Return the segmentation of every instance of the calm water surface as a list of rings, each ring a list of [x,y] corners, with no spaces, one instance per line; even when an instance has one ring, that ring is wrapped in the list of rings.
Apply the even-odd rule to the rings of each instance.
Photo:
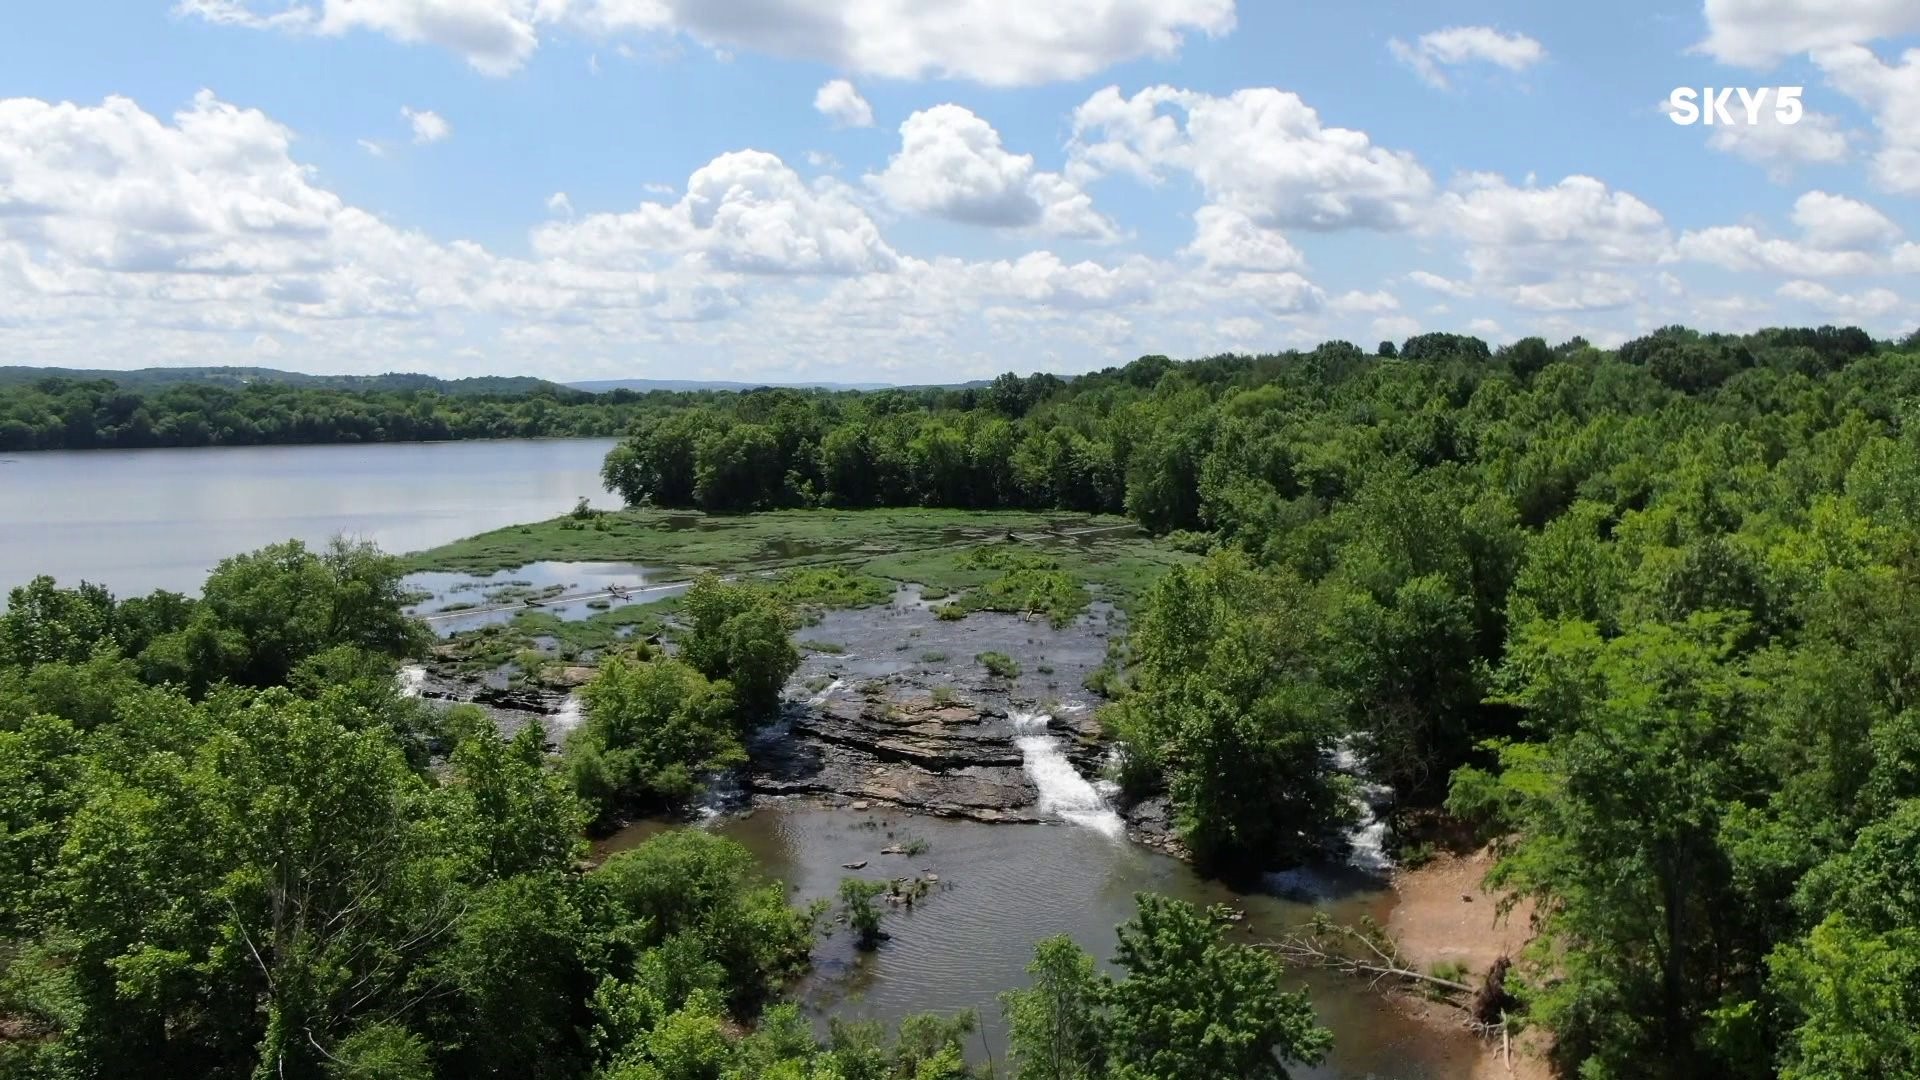
[[[912,910],[888,909],[884,926],[891,938],[870,955],[857,952],[843,927],[816,948],[814,968],[794,992],[814,1016],[868,1017],[892,1022],[917,1011],[975,1009],[985,1031],[973,1049],[1005,1063],[1005,1036],[997,992],[1029,984],[1025,969],[1038,939],[1067,933],[1102,962],[1115,952],[1114,928],[1132,915],[1134,894],[1146,890],[1201,904],[1225,903],[1247,915],[1228,932],[1246,942],[1276,936],[1308,920],[1315,907],[1266,895],[1238,893],[1199,877],[1179,861],[1085,827],[1066,824],[996,825],[915,815],[879,808],[862,812],[791,799],[742,817],[724,817],[705,825],[748,846],[768,875],[787,882],[800,901],[835,897],[842,877],[893,878],[935,872],[941,884]],[[1319,1021],[1335,1033],[1335,1050],[1322,1067],[1292,1070],[1301,1080],[1442,1080],[1469,1075],[1478,1046],[1469,1034],[1438,1031],[1409,1019],[1359,979],[1312,972],[1298,980],[1311,990]],[[1385,919],[1392,895],[1371,889],[1320,904],[1343,921],[1367,915]],[[635,845],[673,825],[643,821],[600,845],[603,853]],[[879,850],[909,837],[927,841],[927,850],[919,856],[883,856]],[[850,872],[842,864],[863,862],[867,866]]]
[[[0,590],[45,572],[70,585],[84,579],[102,583],[121,596],[163,588],[193,593],[219,559],[293,537],[318,545],[339,532],[371,539],[392,553],[419,550],[486,530],[560,515],[583,495],[606,507],[616,502],[600,486],[599,467],[613,439],[558,439],[338,446],[258,447],[20,453],[0,458]]]
[[[392,552],[417,550],[490,529],[556,516],[584,495],[608,506],[597,471],[613,439],[16,454],[0,463],[0,589],[48,572],[67,584],[91,579],[124,596],[160,587],[193,593],[219,559],[290,537],[317,544],[340,532],[370,539]],[[1147,889],[1203,903],[1226,902],[1247,913],[1234,932],[1252,939],[1298,924],[1311,909],[1269,896],[1241,896],[1198,878],[1182,864],[1082,825],[984,825],[879,811],[862,813],[792,802],[711,824],[751,848],[766,869],[805,899],[832,896],[848,862],[868,861],[865,877],[938,872],[941,887],[914,910],[889,916],[891,939],[874,955],[857,955],[844,931],[821,944],[815,969],[797,991],[815,1016],[853,1015],[895,1020],[914,1011],[976,1009],[986,1027],[979,1051],[1005,1060],[996,993],[1024,983],[1034,941],[1050,934],[1068,933],[1099,958],[1112,955],[1114,926],[1130,917],[1133,893]],[[1353,980],[1311,978],[1320,1020],[1336,1032],[1336,1051],[1326,1066],[1296,1076],[1427,1080],[1466,1075],[1475,1046],[1469,1038],[1418,1026]],[[847,655],[811,658],[807,674],[853,679],[887,676],[920,652],[899,645],[930,618],[912,596],[877,616],[835,612],[807,633],[848,643]],[[1010,650],[1061,667],[1041,685],[1019,687],[1034,699],[1078,685],[1081,669],[1099,662],[1102,635],[1067,642],[1045,631],[972,618],[959,625],[982,641],[953,642],[954,656],[970,655],[1002,629]],[[652,568],[620,564],[536,564],[494,578],[573,587],[644,581]],[[1384,913],[1389,895],[1372,890],[1325,902],[1343,917]],[[438,594],[430,609],[467,596],[479,600],[490,583],[416,580]],[[919,857],[880,856],[879,849],[908,835],[926,839],[931,848]],[[613,846],[632,845],[663,826],[643,823],[614,840]],[[924,629],[918,645],[942,644]]]

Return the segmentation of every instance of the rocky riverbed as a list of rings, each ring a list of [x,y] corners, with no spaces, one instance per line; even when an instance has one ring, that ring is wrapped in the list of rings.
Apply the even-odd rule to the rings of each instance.
[[[1086,688],[1087,678],[1108,661],[1108,644],[1124,627],[1120,611],[1099,602],[1064,628],[1010,614],[983,612],[945,621],[915,587],[903,587],[886,606],[832,611],[799,633],[804,661],[789,682],[782,718],[750,741],[750,763],[737,786],[726,784],[718,810],[772,798],[806,797],[835,805],[868,805],[985,822],[1081,824],[1179,854],[1163,799],[1124,807],[1102,778],[1109,751],[1094,713],[1104,699]],[[487,709],[505,735],[538,718],[557,747],[579,719],[578,698],[564,689],[505,685],[504,679],[468,679],[431,664],[410,677],[411,691],[427,699],[472,703]],[[990,652],[1013,658],[1018,670],[994,673],[978,658]]]

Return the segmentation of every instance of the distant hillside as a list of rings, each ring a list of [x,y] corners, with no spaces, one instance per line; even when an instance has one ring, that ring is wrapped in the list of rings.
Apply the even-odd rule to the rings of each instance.
[[[575,389],[597,393],[615,390],[628,390],[636,392],[669,391],[681,392],[714,390],[719,391],[742,391],[770,387],[843,391],[851,390],[866,391],[892,388],[894,384],[881,383],[783,382],[752,382],[713,380],[638,379],[613,379],[572,382],[565,385]]]
[[[350,375],[316,375],[254,367],[160,367],[124,370],[13,366],[0,366],[0,388],[34,383],[51,377],[83,381],[108,380],[128,390],[151,390],[174,385],[189,384],[237,387],[258,384],[359,391],[394,392],[429,390],[448,395],[521,395],[544,389],[559,391],[566,389],[556,383],[531,377],[482,377],[448,380],[417,373],[392,373],[368,376]]]
[[[693,380],[619,379],[574,382],[566,384],[570,388],[596,393],[618,390],[626,390],[642,393],[650,392],[743,391],[765,388],[816,389],[834,391],[857,391],[862,392],[892,389],[960,389],[989,386],[990,380],[977,380],[959,383],[922,384],[808,382],[756,382]]]

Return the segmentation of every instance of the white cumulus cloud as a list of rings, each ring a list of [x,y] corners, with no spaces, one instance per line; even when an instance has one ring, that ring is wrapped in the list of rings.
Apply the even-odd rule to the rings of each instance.
[[[279,0],[177,0],[175,12],[217,23],[302,34],[335,36],[358,30],[447,49],[487,75],[506,75],[524,66],[544,38],[560,30],[599,38],[641,35],[683,35],[724,56],[734,48],[824,63],[846,71],[892,78],[952,77],[1003,87],[1083,78],[1126,59],[1173,56],[1190,35],[1221,36],[1235,28],[1235,0],[1050,0],[1045,5],[1015,0],[706,0],[317,0],[319,7]]]
[[[1908,49],[1897,66],[1883,62],[1869,49],[1855,45],[1824,50],[1815,54],[1816,62],[1833,86],[1871,112],[1881,142],[1872,159],[1871,180],[1882,190],[1905,195],[1920,195],[1920,49]],[[1920,23],[1920,3],[1912,6]]]
[[[1363,131],[1323,126],[1317,113],[1296,95],[1273,88],[1245,88],[1225,98],[1159,85],[1125,98],[1115,86],[1097,92],[1075,111],[1072,177],[1124,173],[1155,183],[1173,169],[1193,175],[1213,202],[1232,208],[1261,225],[1315,229],[1354,227],[1397,229],[1411,225],[1432,191],[1432,179],[1412,155],[1375,146]]]
[[[817,91],[814,101],[814,108],[838,125],[844,127],[871,127],[874,122],[874,115],[870,105],[849,80],[835,79],[826,83]]]
[[[1115,227],[1094,209],[1090,196],[1060,174],[1036,170],[1033,156],[1008,152],[993,126],[962,106],[946,104],[913,113],[900,127],[901,147],[884,169],[865,180],[895,208],[973,225],[1006,228],[1031,228],[1048,233],[1105,240],[1116,236]]]
[[[1709,33],[1699,48],[1724,63],[1766,68],[1789,56],[1834,46],[1855,44],[1920,31],[1920,7],[1909,0],[1819,0],[1815,2],[1784,0],[1705,0],[1704,13]]]

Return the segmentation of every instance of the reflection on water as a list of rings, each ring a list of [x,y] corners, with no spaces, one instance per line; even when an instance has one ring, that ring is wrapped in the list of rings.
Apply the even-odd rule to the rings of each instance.
[[[482,575],[453,571],[426,571],[407,575],[403,587],[427,597],[406,609],[408,613],[424,616],[441,636],[513,620],[522,610],[540,610],[565,619],[585,618],[597,611],[621,605],[662,599],[677,590],[648,584],[667,571],[634,563],[538,561],[515,568]],[[630,592],[624,600],[609,594],[615,587]],[[538,601],[537,606],[526,604],[527,599]]]
[[[317,546],[339,532],[372,540],[394,553],[418,550],[507,525],[550,518],[566,512],[581,496],[611,506],[599,479],[600,464],[615,439],[558,439],[402,444],[139,450],[60,451],[14,454],[0,480],[0,591],[45,572],[70,585],[85,577],[125,596],[161,588],[193,593],[220,559],[293,537]]]
[[[887,919],[891,939],[871,955],[856,952],[844,930],[821,942],[813,971],[794,989],[811,1014],[896,1020],[915,1011],[976,1009],[996,1060],[1005,1061],[1005,1035],[996,995],[1003,989],[1025,985],[1034,944],[1045,936],[1067,933],[1104,963],[1114,950],[1113,928],[1131,916],[1135,892],[1151,891],[1202,904],[1225,903],[1247,914],[1230,932],[1251,942],[1302,923],[1315,908],[1270,896],[1236,894],[1219,883],[1200,880],[1185,864],[1137,846],[1114,842],[1095,829],[1061,825],[994,825],[905,814],[886,809],[856,811],[781,800],[748,816],[720,818],[705,825],[748,846],[768,873],[791,884],[798,903],[835,895],[846,863],[867,861],[859,876],[879,879],[933,871],[940,879],[938,890],[911,910],[891,909]],[[1348,977],[1304,972],[1322,1023],[1336,1032],[1336,1049],[1327,1066],[1294,1074],[1324,1080],[1374,1077],[1429,1080],[1466,1075],[1476,1047],[1470,1035],[1433,1030],[1401,1015],[1393,1004]],[[1341,918],[1386,917],[1390,894],[1370,890],[1320,905]],[[634,826],[601,845],[603,853],[630,847],[671,826],[651,821]],[[882,848],[916,838],[927,841],[927,850],[916,856],[884,856]]]

